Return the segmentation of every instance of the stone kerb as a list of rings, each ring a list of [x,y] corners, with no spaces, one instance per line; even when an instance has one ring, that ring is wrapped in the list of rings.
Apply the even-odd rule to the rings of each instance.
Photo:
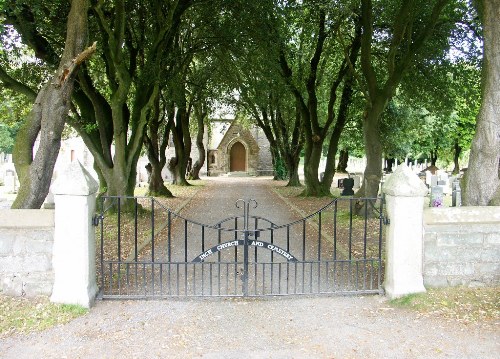
[[[55,223],[53,263],[54,273],[54,284],[51,301],[59,303],[74,304],[91,307],[97,293],[97,287],[95,275],[95,235],[92,223],[92,217],[95,210],[96,194],[98,190],[98,184],[78,161],[73,161],[64,172],[59,175],[52,187],[55,203]]]
[[[386,263],[384,287],[388,297],[394,298],[413,293],[426,292],[423,283],[422,266],[423,240],[423,202],[428,190],[424,183],[403,162],[383,185],[382,191],[386,196],[387,210],[390,221],[386,233]]]

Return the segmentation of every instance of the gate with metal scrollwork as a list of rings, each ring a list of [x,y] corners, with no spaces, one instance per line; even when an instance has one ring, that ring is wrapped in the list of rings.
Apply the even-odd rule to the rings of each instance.
[[[380,199],[337,198],[315,213],[291,223],[280,225],[262,217],[251,215],[251,211],[259,204],[254,200],[237,200],[236,207],[243,211],[242,215],[232,216],[212,225],[192,221],[171,211],[153,198],[103,197],[101,204],[101,211],[94,221],[100,232],[97,257],[100,294],[102,298],[149,298],[205,296],[230,296],[307,295],[338,293],[380,293],[382,277],[382,250],[383,205]],[[362,208],[361,215],[355,213],[355,208]]]

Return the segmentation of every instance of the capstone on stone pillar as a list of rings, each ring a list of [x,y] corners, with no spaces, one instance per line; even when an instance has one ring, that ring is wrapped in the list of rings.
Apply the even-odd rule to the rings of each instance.
[[[96,195],[99,185],[78,161],[73,161],[64,172],[59,174],[52,187],[55,205],[55,225],[53,263],[54,273],[54,284],[51,298],[52,302],[68,304],[77,304],[89,308],[93,303],[97,293],[97,288],[95,272],[95,233],[92,224],[92,217],[95,211]]]
[[[413,293],[425,292],[422,273],[423,239],[423,202],[428,190],[424,183],[408,168],[406,164],[402,163],[383,185],[382,191],[386,196],[386,206],[390,222],[386,232],[386,258],[384,286],[386,294],[390,299]]]

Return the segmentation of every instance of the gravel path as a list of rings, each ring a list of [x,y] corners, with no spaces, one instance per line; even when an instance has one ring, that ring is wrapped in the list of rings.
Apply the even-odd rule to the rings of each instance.
[[[391,308],[382,296],[357,296],[353,297],[273,297],[265,299],[206,299],[147,301],[98,301],[88,314],[65,325],[29,335],[17,335],[0,340],[0,358],[141,358],[394,358],[498,358],[500,351],[498,326],[477,324],[465,326],[456,322],[421,316],[415,312]],[[255,198],[259,203],[259,209],[278,223],[286,223],[296,215],[286,212],[287,207],[268,188],[264,179],[211,179],[209,185],[196,195],[192,203],[185,208],[182,214],[209,224],[229,215],[228,210],[238,198]]]

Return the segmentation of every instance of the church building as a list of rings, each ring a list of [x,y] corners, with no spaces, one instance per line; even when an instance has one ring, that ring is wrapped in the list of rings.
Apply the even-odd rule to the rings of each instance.
[[[244,127],[236,120],[229,120],[212,120],[207,149],[207,174],[210,176],[217,176],[225,174],[238,175],[249,175],[253,176],[266,175],[273,175],[273,168],[269,142],[260,128],[256,126]]]

